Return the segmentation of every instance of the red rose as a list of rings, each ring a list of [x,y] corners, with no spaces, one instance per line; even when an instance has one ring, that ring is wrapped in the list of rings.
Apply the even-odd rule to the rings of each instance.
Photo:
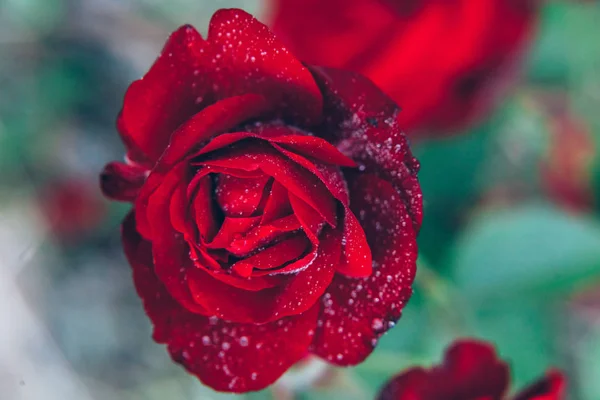
[[[378,400],[496,400],[505,399],[509,388],[509,368],[506,363],[498,359],[494,348],[487,343],[470,340],[456,341],[446,352],[443,364],[427,370],[422,368],[413,368],[395,377],[386,385],[378,396]],[[562,374],[555,370],[551,370],[544,377],[513,397],[512,400],[559,400],[565,398],[565,380]]]
[[[117,126],[127,147],[127,162],[108,164],[100,179],[107,197],[134,202],[134,209],[123,223],[122,234],[125,251],[133,270],[135,285],[155,328],[154,340],[167,344],[171,357],[216,390],[240,392],[263,389],[309,351],[340,366],[359,363],[372,351],[378,339],[398,318],[411,293],[417,254],[415,238],[421,223],[422,202],[416,174],[419,167],[397,123],[398,107],[365,78],[350,72],[305,66],[289,53],[266,27],[242,10],[220,10],[213,16],[206,41],[190,25],[173,32],[162,53],[147,74],[128,88]]]
[[[463,128],[489,107],[492,93],[514,70],[514,60],[529,37],[536,18],[538,0],[330,0],[276,0],[272,18],[274,31],[298,57],[310,63],[357,71],[367,76],[399,104],[403,110],[399,118],[400,124],[412,134],[446,134],[451,130]]]

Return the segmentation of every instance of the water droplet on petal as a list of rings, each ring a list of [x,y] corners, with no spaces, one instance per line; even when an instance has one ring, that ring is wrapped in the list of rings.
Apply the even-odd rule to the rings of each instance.
[[[382,329],[383,327],[383,323],[382,319],[378,318],[374,318],[372,322],[372,328],[377,331]]]

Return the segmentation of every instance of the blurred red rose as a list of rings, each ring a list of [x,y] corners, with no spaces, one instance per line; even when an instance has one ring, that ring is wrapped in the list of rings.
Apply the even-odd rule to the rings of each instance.
[[[373,349],[380,335],[394,325],[411,294],[417,256],[416,237],[422,218],[421,194],[416,175],[419,167],[397,122],[398,107],[366,79],[354,73],[325,68],[306,67],[286,50],[267,28],[242,10],[220,10],[213,16],[206,41],[189,25],[173,33],[149,73],[128,88],[117,126],[127,148],[126,163],[109,163],[100,178],[104,192],[109,198],[134,202],[134,209],[123,223],[122,234],[125,251],[133,270],[135,285],[154,326],[154,340],[167,344],[171,357],[216,390],[240,392],[263,389],[309,352],[338,365],[359,364]]]
[[[383,389],[378,396],[378,400],[495,400],[506,399],[509,386],[509,366],[503,361],[498,359],[494,348],[489,344],[473,340],[456,341],[446,352],[443,363],[428,370],[419,367],[411,369],[393,378]],[[559,400],[565,398],[565,379],[559,371],[551,370],[541,379],[514,396],[512,400]]]
[[[87,234],[91,233],[102,221],[106,213],[106,206],[97,186],[92,186],[89,180],[82,178],[73,178],[53,181],[42,190],[39,197],[39,208],[51,231],[53,237],[67,244],[76,242]]]
[[[274,0],[272,22],[274,31],[299,58],[309,63],[357,71],[367,76],[398,103],[402,109],[398,122],[412,135],[444,135],[476,121],[484,111],[488,110],[498,91],[513,74],[516,61],[535,24],[538,0],[329,0]]]

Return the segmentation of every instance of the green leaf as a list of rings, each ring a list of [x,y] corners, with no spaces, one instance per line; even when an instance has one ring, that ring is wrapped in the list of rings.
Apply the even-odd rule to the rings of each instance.
[[[563,213],[555,209],[540,205],[524,205],[517,208],[483,213],[476,217],[464,232],[457,245],[452,262],[455,279],[458,286],[469,293],[486,297],[507,296],[518,294],[532,294],[551,291],[563,292],[573,290],[578,284],[600,276],[600,226],[597,222]]]

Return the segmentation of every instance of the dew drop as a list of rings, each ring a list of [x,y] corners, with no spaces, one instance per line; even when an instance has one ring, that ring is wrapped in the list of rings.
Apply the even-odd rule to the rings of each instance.
[[[372,329],[376,330],[380,330],[382,329],[384,324],[383,323],[382,319],[378,318],[376,318],[372,320]]]

